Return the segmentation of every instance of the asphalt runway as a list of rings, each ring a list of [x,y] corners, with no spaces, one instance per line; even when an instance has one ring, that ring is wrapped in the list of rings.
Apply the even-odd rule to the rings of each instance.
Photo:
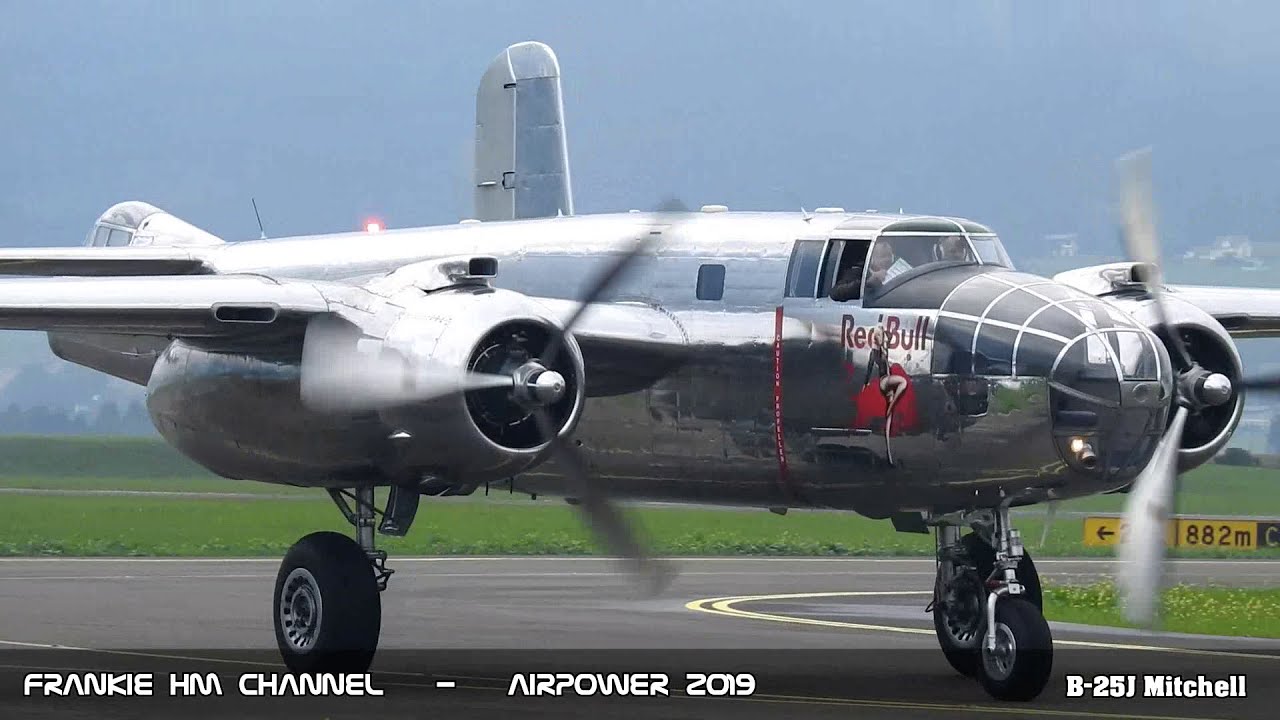
[[[396,572],[383,599],[382,641],[374,678],[388,690],[384,698],[325,699],[324,714],[339,717],[414,708],[479,716],[512,712],[560,717],[601,712],[664,717],[777,716],[937,717],[958,712],[1024,716],[1214,718],[1270,717],[1280,698],[1280,641],[1181,635],[1053,624],[1056,649],[1053,681],[1033,704],[994,704],[975,682],[954,673],[939,653],[926,607],[932,585],[932,559],[762,558],[675,560],[680,574],[660,597],[643,597],[608,559],[531,557],[527,558],[391,558]],[[0,559],[0,671],[0,704],[13,703],[27,716],[174,714],[226,714],[227,707],[186,698],[96,701],[21,697],[21,672],[31,668],[106,669],[123,667],[227,673],[279,671],[270,616],[271,596],[278,560]],[[682,683],[684,671],[751,673],[758,687],[750,698],[533,698],[507,698],[511,675],[522,672],[602,672],[615,669],[669,673]],[[1247,675],[1247,699],[1066,699],[1065,676],[1070,673]],[[1280,587],[1280,561],[1181,560],[1172,564],[1175,582],[1251,587]],[[1110,575],[1110,560],[1038,560],[1041,575],[1061,582],[1091,582]],[[316,715],[315,699],[282,698],[235,707],[243,716]],[[458,683],[452,690],[435,687],[440,680]]]

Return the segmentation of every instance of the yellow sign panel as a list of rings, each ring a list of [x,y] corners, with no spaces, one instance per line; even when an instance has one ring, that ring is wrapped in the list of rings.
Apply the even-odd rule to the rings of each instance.
[[[1167,546],[1178,547],[1225,548],[1247,550],[1280,547],[1280,522],[1205,518],[1180,518],[1170,521],[1166,535]],[[1121,517],[1089,516],[1084,520],[1083,541],[1086,546],[1109,546],[1118,544],[1127,527]]]
[[[1177,524],[1177,547],[1202,547],[1248,549],[1252,550],[1257,548],[1257,530],[1259,523],[1255,521],[1247,521],[1212,519],[1178,519]]]
[[[1109,546],[1118,544],[1125,530],[1126,526],[1121,517],[1090,516],[1085,518],[1083,539],[1085,546]],[[1170,546],[1174,546],[1178,537],[1175,531],[1175,524],[1170,521],[1166,534],[1166,543]]]

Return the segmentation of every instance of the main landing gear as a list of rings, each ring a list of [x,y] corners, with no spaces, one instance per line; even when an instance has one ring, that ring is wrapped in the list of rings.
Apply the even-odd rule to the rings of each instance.
[[[331,489],[330,494],[356,531],[354,540],[336,532],[316,532],[302,538],[289,549],[279,569],[274,592],[273,616],[277,645],[288,670],[303,673],[363,673],[369,668],[378,644],[381,618],[380,592],[384,590],[393,571],[385,568],[386,553],[375,549],[375,514],[373,486],[358,487],[353,493]],[[389,535],[405,535],[416,513],[419,496],[416,490],[393,487],[377,531]]]
[[[1010,528],[1007,504],[995,510],[937,519],[938,562],[934,598],[930,605],[938,640],[949,663],[962,674],[976,677],[990,695],[1001,700],[1029,700],[1038,696],[1048,682],[1052,667],[1053,652],[1051,632],[1043,616],[1040,581],[1031,558],[1024,551],[1018,531]],[[960,538],[960,526],[969,524],[978,529]]]

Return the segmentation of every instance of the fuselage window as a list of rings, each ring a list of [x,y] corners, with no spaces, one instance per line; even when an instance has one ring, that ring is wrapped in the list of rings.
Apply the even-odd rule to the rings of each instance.
[[[696,297],[700,300],[722,300],[724,291],[725,266],[717,264],[701,265],[698,271],[696,290]]]
[[[126,231],[112,228],[107,243],[108,246],[124,246],[128,245],[132,237],[131,233]]]
[[[819,272],[822,261],[825,241],[812,241],[804,240],[796,242],[790,261],[785,292],[785,297],[815,298],[817,289]]]

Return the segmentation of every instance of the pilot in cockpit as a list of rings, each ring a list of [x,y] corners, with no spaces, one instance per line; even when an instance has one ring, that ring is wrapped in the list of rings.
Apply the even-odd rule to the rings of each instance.
[[[856,262],[844,269],[828,294],[831,299],[842,302],[859,298],[860,294],[864,267],[861,262]]]
[[[880,239],[873,246],[869,260],[866,287],[869,294],[878,290],[890,276],[890,271],[898,260],[892,244],[888,240]]]
[[[936,256],[940,261],[968,262],[972,261],[967,242],[962,236],[956,235],[943,237],[938,243]]]

